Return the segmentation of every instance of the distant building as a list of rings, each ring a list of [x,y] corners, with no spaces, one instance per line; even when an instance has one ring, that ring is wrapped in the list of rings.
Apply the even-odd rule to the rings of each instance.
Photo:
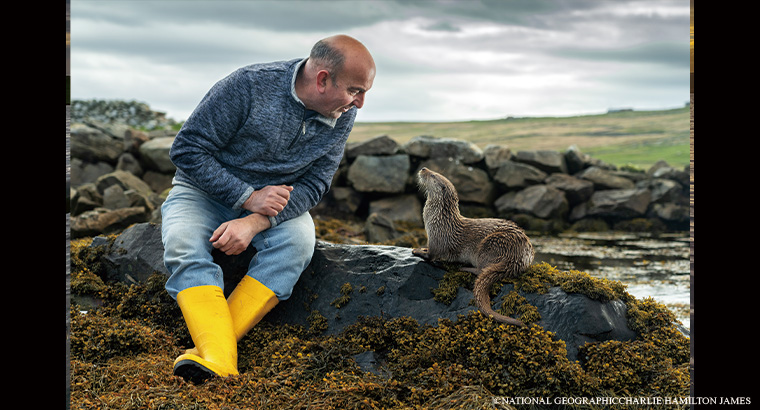
[[[633,108],[612,108],[608,109],[607,113],[613,113],[624,112],[628,112],[633,111]]]

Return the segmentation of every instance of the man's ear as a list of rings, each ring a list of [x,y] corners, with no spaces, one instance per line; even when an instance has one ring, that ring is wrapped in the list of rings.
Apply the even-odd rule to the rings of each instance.
[[[326,70],[321,70],[317,73],[316,77],[317,89],[319,93],[324,93],[328,85],[328,80],[330,76],[330,73]]]

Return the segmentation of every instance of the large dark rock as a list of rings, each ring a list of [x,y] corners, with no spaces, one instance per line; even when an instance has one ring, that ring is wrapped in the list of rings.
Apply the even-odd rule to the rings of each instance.
[[[310,326],[309,316],[317,312],[326,319],[326,334],[333,334],[356,322],[360,316],[368,317],[375,316],[390,318],[407,316],[425,324],[437,324],[438,319],[445,318],[456,320],[456,316],[476,309],[469,305],[470,297],[463,293],[448,305],[435,301],[433,291],[446,272],[411,254],[411,249],[391,246],[359,245],[337,245],[318,241],[312,262],[302,275],[289,300],[280,303],[267,317],[268,321]]]
[[[351,142],[346,145],[345,152],[345,158],[351,161],[360,155],[380,156],[381,155],[392,155],[397,154],[399,150],[399,146],[397,142],[386,135],[380,135],[365,141],[359,142]]]
[[[424,135],[420,135],[413,138],[403,146],[404,150],[410,155],[422,158],[448,158],[466,164],[473,164],[483,160],[484,156],[483,151],[472,142],[447,138],[438,138]]]
[[[518,151],[514,160],[531,165],[549,174],[554,173],[567,173],[568,171],[564,154],[558,151],[546,150],[532,150],[528,151]]]
[[[523,213],[527,213],[540,218],[549,219],[561,219],[565,217],[569,209],[568,203],[563,192],[558,189],[548,185],[534,185],[517,192],[511,192],[504,195],[495,201],[494,205],[500,214]]]
[[[288,300],[280,302],[264,319],[269,322],[302,325],[319,333],[334,334],[357,322],[360,317],[410,317],[422,324],[436,325],[441,317],[456,321],[458,316],[477,310],[472,303],[472,291],[460,287],[455,298],[448,304],[436,301],[432,290],[438,287],[445,271],[413,255],[410,248],[369,245],[339,245],[318,241],[311,264],[305,270]],[[587,342],[610,340],[631,340],[637,335],[627,327],[626,306],[621,300],[601,302],[581,294],[567,293],[557,287],[551,287],[545,294],[519,292],[529,303],[537,308],[541,318],[538,324],[566,342],[570,360],[575,360],[578,348]],[[133,283],[142,282],[155,272],[168,274],[163,264],[160,225],[146,223],[132,226],[112,241],[102,237],[95,238],[91,247],[104,246],[101,258],[105,279]],[[255,250],[249,248],[245,253],[232,257],[215,253],[215,258],[225,273],[225,295],[229,294],[245,273]],[[503,287],[498,295],[492,299],[497,310],[503,297],[513,291],[512,284]]]
[[[410,169],[410,163],[409,156],[404,154],[398,154],[389,156],[375,156],[359,155],[349,168],[348,173],[348,180],[356,191],[363,192],[396,193],[404,193]]]

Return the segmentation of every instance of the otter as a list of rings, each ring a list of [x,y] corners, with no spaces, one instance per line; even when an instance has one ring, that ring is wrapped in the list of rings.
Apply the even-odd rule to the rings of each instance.
[[[523,230],[512,221],[494,218],[467,218],[460,215],[458,194],[453,184],[445,176],[424,167],[418,173],[418,184],[427,197],[423,210],[423,220],[428,239],[428,246],[424,248],[416,248],[412,250],[413,254],[427,260],[465,263],[473,267],[463,269],[477,275],[473,288],[473,292],[478,309],[500,322],[521,326],[525,325],[519,320],[496,313],[490,306],[490,289],[495,282],[502,279],[522,275],[534,260],[534,249],[528,237]]]

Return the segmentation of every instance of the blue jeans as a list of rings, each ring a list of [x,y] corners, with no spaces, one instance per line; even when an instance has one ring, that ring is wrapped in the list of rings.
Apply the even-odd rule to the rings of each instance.
[[[211,253],[213,247],[209,239],[214,231],[224,222],[249,215],[249,211],[232,209],[197,189],[182,185],[174,185],[162,207],[162,239],[164,246],[164,262],[170,274],[165,287],[172,298],[176,299],[177,293],[193,286],[214,285],[224,289],[222,269],[214,261]],[[311,216],[307,212],[297,217],[281,223],[256,235],[250,243],[258,250],[250,263],[247,274],[274,292],[279,300],[285,300],[289,298],[298,279],[310,262],[313,255],[315,244],[315,228]]]

